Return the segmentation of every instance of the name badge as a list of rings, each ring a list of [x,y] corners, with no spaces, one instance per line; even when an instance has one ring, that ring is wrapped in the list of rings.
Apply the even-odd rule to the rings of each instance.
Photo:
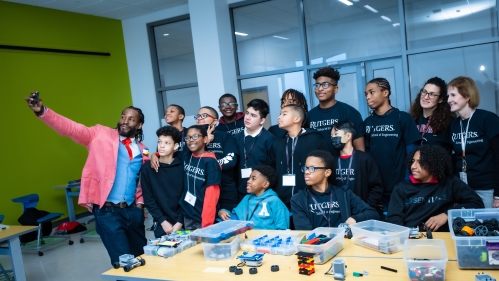
[[[245,169],[241,169],[241,178],[249,178],[252,172],[252,168],[243,168]]]
[[[196,200],[197,198],[192,194],[191,194],[188,190],[184,199],[187,202],[194,207],[195,205]]]
[[[467,184],[468,184],[467,177],[467,173],[465,172],[459,172],[459,176],[462,181]]]
[[[294,186],[296,185],[295,176],[294,174],[287,174],[283,175],[283,181],[282,179],[283,185],[284,186]]]

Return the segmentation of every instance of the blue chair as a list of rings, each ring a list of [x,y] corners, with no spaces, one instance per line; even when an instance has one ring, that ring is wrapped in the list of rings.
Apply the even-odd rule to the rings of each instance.
[[[4,215],[0,215],[0,222],[1,224],[4,218]]]
[[[45,244],[43,240],[42,233],[42,224],[44,223],[51,222],[59,218],[65,214],[59,213],[50,213],[43,217],[38,219],[37,221],[39,228],[38,227],[37,245],[38,255],[43,257],[43,252],[39,251],[43,246],[40,244]],[[12,199],[12,202],[21,203],[23,208],[23,213],[29,208],[35,208],[39,202],[39,198],[38,194],[31,194],[17,198]],[[73,245],[73,241],[71,240],[69,234],[64,236],[58,236],[52,238],[60,238],[69,240],[69,245]],[[46,239],[50,236],[45,236]]]
[[[12,274],[12,270],[5,270],[1,264],[0,265],[0,274],[2,274],[5,278],[5,280],[14,280],[11,278]],[[4,218],[4,215],[0,215],[0,222],[1,224]],[[3,248],[3,243],[1,246],[0,244],[0,248]]]

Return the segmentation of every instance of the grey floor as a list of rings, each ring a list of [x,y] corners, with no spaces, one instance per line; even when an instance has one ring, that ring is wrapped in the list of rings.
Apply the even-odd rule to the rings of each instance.
[[[64,281],[103,280],[100,275],[111,268],[110,261],[107,252],[100,239],[92,238],[87,238],[83,244],[80,243],[80,234],[71,234],[74,245],[68,245],[67,241],[51,248],[42,250],[44,253],[43,257],[38,256],[36,251],[23,251],[23,258],[27,281]],[[0,264],[6,269],[11,269],[11,264],[9,256],[0,256]],[[95,229],[93,222],[89,222],[90,217],[78,220],[87,226],[88,229]],[[145,222],[146,228],[151,226],[152,222],[149,214]],[[153,238],[154,234],[150,231],[146,231],[147,238]]]

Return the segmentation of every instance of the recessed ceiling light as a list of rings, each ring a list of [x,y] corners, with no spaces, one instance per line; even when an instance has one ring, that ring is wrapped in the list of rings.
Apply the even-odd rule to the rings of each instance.
[[[170,34],[165,34],[167,33],[163,34],[164,36],[168,36]]]
[[[247,36],[248,34],[240,32],[235,32],[236,35],[243,36]]]
[[[400,23],[394,23],[393,26],[396,27],[400,25]]]
[[[374,13],[378,13],[378,11],[370,6],[369,5],[365,5],[364,7],[369,10],[373,12]]]
[[[382,19],[386,21],[391,22],[391,19],[385,16],[381,16]]]
[[[348,6],[353,5],[353,3],[347,0],[338,0]]]
[[[484,71],[485,69],[485,68],[482,64],[479,69],[481,70],[479,71]]]
[[[278,36],[274,36],[272,37],[285,40],[289,40],[289,38]]]

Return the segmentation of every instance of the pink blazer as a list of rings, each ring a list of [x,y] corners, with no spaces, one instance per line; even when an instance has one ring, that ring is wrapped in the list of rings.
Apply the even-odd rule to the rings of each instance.
[[[85,146],[89,153],[84,167],[82,173],[79,199],[78,203],[82,206],[91,209],[89,204],[97,204],[102,207],[104,204],[111,190],[115,179],[119,139],[119,134],[117,130],[101,125],[97,125],[90,127],[77,123],[46,108],[45,112],[40,118],[42,121],[61,135],[69,137],[77,143]],[[140,184],[136,188],[135,203],[143,203],[142,190]],[[142,163],[150,159],[147,155],[142,154]],[[142,152],[145,147],[140,141],[138,143]]]

